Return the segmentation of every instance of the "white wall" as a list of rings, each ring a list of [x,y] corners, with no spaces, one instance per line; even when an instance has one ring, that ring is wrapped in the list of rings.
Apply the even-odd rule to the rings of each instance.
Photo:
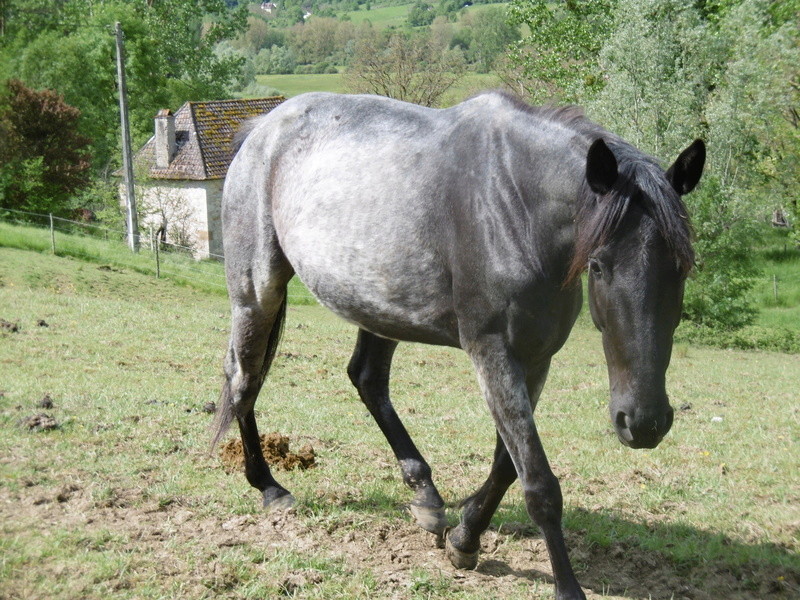
[[[196,258],[207,258],[209,254],[222,255],[222,236],[220,214],[222,180],[195,181],[175,180],[154,180],[152,185],[136,185],[137,208],[139,215],[139,224],[146,232],[151,226],[154,232],[160,228],[163,218],[167,219],[167,242],[191,247]],[[124,199],[124,188],[120,186],[120,196]]]

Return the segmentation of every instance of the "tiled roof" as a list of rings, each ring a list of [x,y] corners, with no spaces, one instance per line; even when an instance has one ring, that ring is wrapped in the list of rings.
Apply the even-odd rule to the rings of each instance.
[[[155,137],[151,138],[138,152],[135,159],[137,163],[147,165],[150,177],[157,179],[181,179],[196,180],[219,179],[224,177],[233,157],[232,144],[234,135],[245,120],[267,113],[284,101],[282,96],[268,98],[227,100],[203,102],[186,102],[175,114],[176,152],[168,168],[161,169],[155,168]]]

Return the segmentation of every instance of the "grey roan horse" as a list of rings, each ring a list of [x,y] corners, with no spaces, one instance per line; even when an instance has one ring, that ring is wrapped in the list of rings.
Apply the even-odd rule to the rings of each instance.
[[[537,433],[533,413],[554,354],[563,346],[579,312],[582,298],[580,274],[587,266],[591,315],[602,336],[609,374],[611,419],[621,442],[633,448],[655,448],[671,427],[673,415],[664,386],[674,332],[681,315],[684,280],[693,262],[689,223],[680,196],[695,188],[705,162],[705,145],[697,139],[666,172],[654,160],[570,109],[534,109],[501,93],[485,93],[450,109],[433,110],[378,97],[313,93],[293,98],[254,122],[229,169],[224,188],[222,211],[227,282],[233,310],[230,343],[224,366],[226,379],[218,412],[216,441],[236,418],[244,445],[247,480],[262,493],[265,507],[286,507],[295,499],[273,477],[261,453],[253,406],[274,358],[285,315],[287,283],[295,272],[322,304],[360,329],[347,373],[395,452],[406,484],[414,491],[411,510],[422,528],[442,536],[446,522],[443,501],[432,480],[431,469],[414,444],[389,401],[388,383],[392,357],[399,340],[462,348],[471,358],[497,431],[493,466],[484,485],[465,501],[460,524],[446,533],[446,553],[456,567],[474,568],[478,560],[479,540],[508,487],[519,477],[530,516],[544,532],[559,599],[584,598],[569,561],[561,528],[562,495]]]

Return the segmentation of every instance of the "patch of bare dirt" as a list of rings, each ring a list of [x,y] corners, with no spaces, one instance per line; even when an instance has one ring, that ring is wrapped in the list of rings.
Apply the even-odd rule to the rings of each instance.
[[[429,573],[432,581],[445,580],[448,597],[458,593],[481,594],[488,598],[550,598],[553,580],[545,543],[529,523],[506,523],[483,534],[479,567],[474,571],[459,571],[452,567],[432,535],[421,530],[397,509],[388,513],[363,507],[371,504],[367,493],[358,501],[329,499],[331,512],[306,512],[301,503],[296,509],[239,515],[210,513],[190,498],[163,503],[143,496],[145,488],[118,490],[104,502],[91,495],[92,482],[42,486],[34,482],[15,491],[0,486],[0,520],[7,524],[6,535],[40,530],[45,539],[51,529],[67,528],[80,531],[87,544],[116,543],[115,550],[140,556],[142,573],[122,573],[107,586],[136,587],[139,578],[162,581],[166,587],[179,582],[187,597],[207,597],[210,592],[229,598],[242,598],[241,569],[246,567],[250,578],[261,578],[284,596],[303,597],[325,580],[370,570],[377,585],[373,597],[383,599],[407,598],[420,582],[420,573]],[[800,574],[790,570],[779,572],[764,565],[733,566],[699,560],[691,565],[680,565],[634,544],[613,544],[608,548],[589,543],[581,532],[565,532],[577,574],[590,600],[714,600],[780,600],[797,597]],[[299,568],[288,563],[283,571],[269,565],[289,553],[314,557],[322,564],[329,560],[341,566],[334,575],[323,568]],[[36,566],[39,576],[58,577],[60,565],[46,561]],[[233,549],[259,558],[244,565],[232,565],[228,557]],[[24,589],[25,579],[8,581],[10,597]],[[75,573],[90,583],[90,564],[86,573]],[[110,542],[104,533],[111,531],[116,535]],[[349,507],[344,513],[335,508]]]
[[[303,470],[314,467],[316,463],[316,455],[312,445],[305,445],[296,453],[290,451],[290,442],[288,436],[277,433],[265,434],[260,435],[261,447],[267,462],[270,466],[280,470],[290,471],[296,468]],[[221,446],[220,457],[226,470],[230,472],[240,472],[244,466],[244,454],[241,439],[232,439]]]
[[[0,319],[0,332],[15,333],[19,332],[19,324],[10,322]]]
[[[21,422],[22,427],[28,430],[37,432],[42,431],[47,431],[57,429],[59,425],[55,418],[45,413],[42,413],[23,418]]]

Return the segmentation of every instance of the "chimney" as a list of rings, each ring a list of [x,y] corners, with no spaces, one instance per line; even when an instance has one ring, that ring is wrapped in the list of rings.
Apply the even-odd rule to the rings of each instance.
[[[159,169],[167,169],[174,156],[176,149],[175,122],[175,117],[169,109],[161,109],[155,117],[155,166]]]

